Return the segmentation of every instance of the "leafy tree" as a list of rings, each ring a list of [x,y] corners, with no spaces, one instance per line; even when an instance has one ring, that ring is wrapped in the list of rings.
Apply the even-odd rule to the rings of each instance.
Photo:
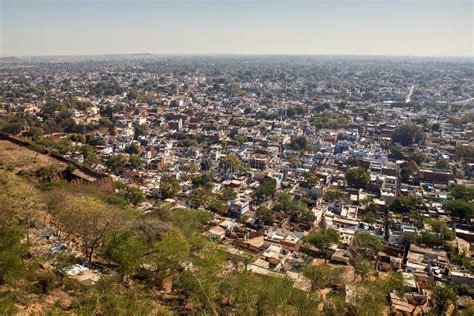
[[[136,155],[131,155],[129,158],[128,162],[133,169],[140,169],[144,164],[144,162],[142,158]]]
[[[387,302],[385,295],[381,288],[378,284],[368,283],[366,282],[362,285],[354,288],[354,294],[355,298],[348,308],[348,313],[351,315],[369,316],[378,315],[382,315],[384,309]]]
[[[426,156],[421,152],[417,151],[418,152],[414,152],[409,155],[409,159],[415,162],[416,162],[417,165],[419,165],[426,160]]]
[[[142,149],[138,144],[134,143],[131,144],[125,148],[125,152],[131,155],[136,155],[141,153]]]
[[[124,199],[128,202],[134,205],[136,205],[144,201],[145,200],[145,196],[143,192],[140,188],[137,187],[125,186],[125,188],[120,190],[118,194]]]
[[[435,233],[439,234],[444,240],[454,240],[455,236],[453,231],[448,227],[447,223],[434,218],[430,218],[425,221],[431,226],[431,230]]]
[[[389,148],[390,152],[390,157],[396,160],[403,160],[405,157],[402,148],[398,146],[393,146]]]
[[[34,140],[37,139],[41,138],[44,134],[44,130],[40,127],[30,127],[30,128],[25,134],[25,136],[30,137]]]
[[[300,151],[307,150],[309,144],[307,138],[304,136],[298,136],[293,139],[292,139],[290,143],[290,147],[291,149]]]
[[[120,286],[116,284],[112,278],[105,276],[100,279],[96,285],[87,288],[82,291],[78,291],[74,298],[71,308],[73,313],[80,315],[148,315],[153,313],[155,305],[153,301],[147,298],[145,294],[135,288]]]
[[[284,192],[277,195],[278,203],[275,205],[275,209],[281,211],[285,212],[294,216],[300,216],[306,220],[314,220],[314,216],[308,209],[306,204],[300,200],[296,200],[288,193]]]
[[[440,160],[438,161],[437,161],[434,167],[437,169],[440,169],[449,170],[450,168],[449,162],[446,160]]]
[[[225,203],[223,196],[220,194],[210,194],[209,196],[210,200],[207,206],[208,209],[213,212],[222,215],[226,214],[227,210],[227,206]]]
[[[393,291],[395,291],[401,294],[406,293],[410,291],[410,289],[405,283],[403,276],[401,272],[397,272],[393,271],[391,272],[390,272],[388,280],[383,284],[384,291],[388,294],[389,294]]]
[[[2,132],[9,134],[16,135],[20,134],[23,128],[23,124],[20,122],[9,122],[2,127]]]
[[[143,125],[137,125],[134,127],[134,131],[135,137],[136,138],[140,136],[147,136],[149,132],[149,130],[148,126],[141,124]]]
[[[242,167],[242,162],[239,157],[238,157],[234,155],[229,155],[220,159],[219,166],[225,173],[230,172],[237,172],[241,171]]]
[[[334,316],[345,315],[346,313],[346,307],[345,296],[341,294],[337,294],[335,295],[331,293],[329,293],[324,304],[323,311],[322,315],[327,316]]]
[[[174,176],[166,175],[161,178],[160,183],[160,193],[163,199],[171,198],[175,197],[178,192],[181,190],[179,182]]]
[[[411,197],[400,196],[392,200],[392,201],[389,206],[389,209],[395,212],[400,213],[408,213],[416,208],[417,200],[418,199]]]
[[[335,244],[338,244],[340,240],[339,234],[336,230],[332,229],[321,229],[310,232],[307,236],[303,237],[305,241],[321,250],[323,254],[326,263],[329,256],[329,248]]]
[[[445,209],[453,216],[455,216],[466,220],[474,216],[474,202],[469,202],[464,200],[458,199],[459,200],[455,200],[447,201],[445,204]]]
[[[437,315],[441,316],[445,314],[450,304],[455,303],[456,296],[455,291],[450,286],[444,285],[436,284],[432,290],[432,297],[434,310]]]
[[[474,199],[474,187],[467,186],[463,185],[457,184],[452,187],[450,194],[456,199],[460,199],[463,200],[470,201]]]
[[[429,246],[430,247],[436,246],[437,247],[443,246],[445,243],[443,238],[438,234],[437,234],[430,232],[424,231],[419,234],[416,239],[417,243]]]
[[[7,283],[13,282],[22,276],[26,272],[22,257],[27,254],[27,247],[22,242],[23,235],[20,226],[2,226],[0,228],[0,285]]]
[[[351,168],[345,173],[345,177],[349,186],[351,187],[358,188],[364,188],[370,179],[370,174],[363,169],[359,167],[355,168]]]
[[[360,250],[364,249],[369,257],[374,257],[381,251],[385,248],[381,240],[376,236],[370,233],[366,232],[358,231],[354,236],[352,240],[351,247],[354,248],[356,253],[362,254]]]
[[[156,274],[157,278],[160,273],[162,278],[169,276],[173,277],[176,272],[184,268],[184,265],[189,259],[191,247],[182,232],[178,229],[173,229],[163,235],[163,236],[159,241],[155,243],[154,248],[158,249],[157,253],[153,255],[153,261],[157,267]]]
[[[123,231],[113,235],[102,247],[102,255],[118,264],[118,271],[123,279],[137,271],[140,265],[140,259],[146,252],[147,248],[143,241],[134,236],[130,231]]]
[[[256,215],[257,219],[258,219],[266,225],[272,225],[273,223],[274,218],[273,215],[273,211],[264,206],[259,206],[256,211]]]
[[[113,122],[107,117],[102,117],[99,119],[99,123],[101,126],[108,127],[109,127],[113,125]]]
[[[344,196],[345,198],[345,192],[339,188],[335,187],[331,187],[324,191],[324,192],[322,196],[325,201],[330,202],[334,202],[343,198]]]
[[[276,191],[276,180],[270,177],[266,176],[260,182],[259,186],[256,191],[256,196],[259,201],[263,201],[271,197],[273,197]]]
[[[356,262],[354,266],[355,270],[355,274],[361,276],[362,283],[364,281],[366,276],[371,272],[373,271],[373,266],[371,262],[367,260],[362,259],[357,261]]]
[[[91,262],[95,250],[100,246],[105,237],[120,225],[121,217],[119,213],[101,202],[93,198],[85,196],[68,197],[57,209],[54,213],[55,218],[57,219],[62,230],[67,233],[69,237],[76,235],[80,238],[83,252],[86,258]]]
[[[79,149],[79,151],[83,156],[85,161],[90,162],[92,162],[96,160],[96,155],[92,146],[87,144],[83,144]]]
[[[231,201],[236,199],[237,197],[237,193],[231,188],[225,188],[222,192],[223,197],[225,201]]]
[[[461,160],[465,158],[474,158],[474,146],[469,144],[457,144],[456,146],[455,153],[455,157],[457,160]]]
[[[127,162],[127,158],[123,155],[122,154],[118,154],[118,155],[111,156],[106,162],[105,164],[109,170],[113,171],[114,172],[118,172],[122,171]]]
[[[19,177],[7,172],[0,171],[0,227],[12,225],[13,229],[17,224],[26,234],[27,245],[30,241],[30,236],[29,232],[31,227],[35,224],[39,212],[43,210],[44,205],[36,189]]]
[[[314,186],[320,183],[320,178],[316,175],[312,173],[308,172],[306,173],[305,174],[305,179],[308,183],[309,185]]]
[[[311,287],[313,291],[320,290],[329,287],[335,287],[343,284],[342,274],[343,275],[342,271],[339,269],[332,268],[328,266],[318,266],[311,264],[307,264],[309,265],[304,266],[301,273],[311,281]]]
[[[200,187],[211,188],[214,180],[211,174],[202,174],[202,175],[196,176],[192,178],[192,183],[194,187]]]
[[[431,126],[431,130],[434,132],[439,132],[440,130],[440,123],[435,123]]]
[[[404,124],[406,125],[401,125],[396,128],[392,136],[392,140],[394,143],[398,143],[404,146],[409,146],[413,144],[418,144],[423,141],[424,137],[422,130],[415,125],[411,124]]]

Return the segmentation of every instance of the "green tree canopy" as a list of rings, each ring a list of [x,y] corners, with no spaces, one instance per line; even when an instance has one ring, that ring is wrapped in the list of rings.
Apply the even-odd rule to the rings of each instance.
[[[167,175],[166,175],[161,178],[160,183],[160,188],[159,190],[162,198],[164,199],[171,198],[175,197],[178,192],[181,190],[179,182],[175,176]]]
[[[345,177],[349,186],[355,188],[365,188],[366,185],[370,179],[370,174],[366,171],[363,169],[359,167],[355,168],[351,168],[345,173]]]
[[[392,136],[392,140],[394,143],[398,143],[404,146],[409,146],[413,144],[418,144],[422,142],[424,138],[424,134],[420,128],[413,124],[404,124],[406,125],[401,125],[396,128]]]
[[[340,239],[339,233],[333,229],[320,229],[311,232],[306,236],[304,238],[305,241],[321,250],[323,254],[325,261],[327,261],[329,254],[329,248],[334,245],[339,243]]]

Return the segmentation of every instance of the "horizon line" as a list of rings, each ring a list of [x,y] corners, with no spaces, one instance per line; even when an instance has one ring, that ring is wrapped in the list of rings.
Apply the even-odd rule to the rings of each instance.
[[[86,53],[72,54],[68,53],[42,54],[28,54],[10,55],[4,56],[0,55],[0,59],[17,58],[35,58],[58,57],[94,57],[117,56],[131,56],[140,55],[166,57],[224,57],[228,56],[257,57],[308,57],[373,57],[378,58],[382,57],[415,58],[443,58],[454,59],[458,58],[465,59],[472,59],[474,62],[474,55],[438,55],[398,54],[356,53],[349,54],[341,53],[261,53],[210,53],[164,53],[142,52],[127,52],[125,53]]]

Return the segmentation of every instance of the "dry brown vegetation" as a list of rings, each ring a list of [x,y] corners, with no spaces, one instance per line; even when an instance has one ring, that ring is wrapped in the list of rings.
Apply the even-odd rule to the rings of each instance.
[[[35,170],[42,167],[50,167],[54,166],[57,170],[62,170],[66,168],[66,164],[55,159],[24,147],[5,140],[0,140],[0,169],[12,170],[14,173],[25,170]]]

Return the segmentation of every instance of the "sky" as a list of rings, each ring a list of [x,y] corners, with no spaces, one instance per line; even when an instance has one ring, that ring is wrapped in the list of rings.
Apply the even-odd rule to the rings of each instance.
[[[474,0],[0,0],[0,56],[73,55],[121,54],[132,53],[179,54],[209,54],[360,55],[447,56],[463,56],[474,57],[474,37],[473,32]]]

